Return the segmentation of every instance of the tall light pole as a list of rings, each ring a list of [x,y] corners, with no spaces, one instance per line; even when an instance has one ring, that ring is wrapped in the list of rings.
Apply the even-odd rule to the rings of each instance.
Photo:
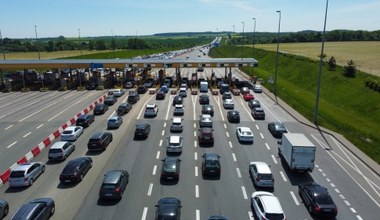
[[[322,35],[322,44],[321,49],[320,60],[319,71],[317,81],[317,88],[316,101],[316,105],[314,115],[314,124],[317,125],[318,125],[318,111],[319,105],[320,89],[321,79],[323,63],[324,46],[325,40],[325,35],[327,18],[328,6],[328,0],[326,0],[325,16],[324,23],[324,27]]]
[[[35,33],[36,43],[38,54],[38,58],[40,61],[40,53],[38,45],[38,40],[37,31],[37,27],[38,26],[34,25],[35,29]]]
[[[218,43],[219,41],[219,32],[218,28],[216,28],[217,34],[217,39],[216,37]],[[217,58],[219,54],[219,52],[218,54],[219,43],[215,45],[217,45]]]
[[[235,43],[233,43],[233,57],[235,57]],[[235,34],[235,25],[232,25],[233,29],[233,37]]]
[[[253,34],[252,47],[253,48],[252,52],[252,56],[254,59],[254,53],[255,39],[256,25],[256,18],[252,18],[254,22]]]
[[[81,39],[80,28],[78,28],[79,43],[80,50],[80,54],[82,57],[82,44]]]
[[[5,54],[5,50],[2,36],[1,29],[0,30],[0,39],[2,48],[3,58],[5,61],[6,59]]]
[[[278,28],[277,41],[276,58],[275,70],[274,83],[274,93],[275,97],[277,94],[277,90],[276,92],[277,86],[277,82],[278,66],[278,58],[279,50],[280,34],[281,17],[281,11],[279,10],[275,12],[279,13],[279,19]]]
[[[243,25],[242,37],[241,46],[241,59],[243,59],[243,46],[244,36],[244,32],[245,22],[241,22]]]

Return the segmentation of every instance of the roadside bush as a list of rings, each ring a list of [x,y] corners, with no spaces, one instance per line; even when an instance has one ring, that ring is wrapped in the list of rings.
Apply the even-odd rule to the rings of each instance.
[[[353,61],[354,60],[349,60],[351,61],[348,61],[347,65],[344,66],[344,70],[343,74],[347,77],[354,78],[356,74],[356,67]]]

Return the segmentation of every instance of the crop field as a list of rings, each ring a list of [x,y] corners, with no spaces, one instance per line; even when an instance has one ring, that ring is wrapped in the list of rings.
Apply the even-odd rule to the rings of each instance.
[[[67,51],[46,52],[40,52],[40,55],[41,59],[52,59],[63,58],[67,57],[80,56],[80,51],[78,50],[69,50]],[[12,52],[10,53],[5,53],[5,56],[7,60],[12,60],[31,59],[38,59],[38,53],[36,52]],[[99,51],[93,50],[93,51],[83,50],[82,53],[84,55],[93,54],[104,53],[108,53],[112,51],[110,50]],[[3,58],[2,55],[1,58]]]
[[[349,60],[353,60],[356,65],[357,69],[367,73],[375,75],[380,76],[380,62],[378,62],[380,59],[380,41],[368,41],[362,42],[356,41],[358,42],[325,42],[324,54],[326,55],[326,59],[328,59],[332,56],[334,56],[336,60],[338,65],[346,65]],[[321,43],[311,42],[313,43],[280,43],[279,49],[281,53],[286,53],[298,55],[307,57],[313,59],[319,59],[321,48]],[[276,49],[276,44],[258,44],[254,46],[257,48],[273,51],[277,50]]]

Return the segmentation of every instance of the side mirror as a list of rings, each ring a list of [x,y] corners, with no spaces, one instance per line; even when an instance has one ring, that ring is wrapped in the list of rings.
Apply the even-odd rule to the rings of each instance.
[[[282,141],[280,140],[277,142],[280,146],[282,143]]]

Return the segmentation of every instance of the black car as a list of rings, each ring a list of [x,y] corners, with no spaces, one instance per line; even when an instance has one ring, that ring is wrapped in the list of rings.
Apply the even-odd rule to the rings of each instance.
[[[121,103],[118,108],[117,110],[117,114],[120,116],[127,114],[132,108],[132,104],[128,103]]]
[[[182,207],[181,202],[179,199],[171,197],[167,197],[159,200],[157,205],[156,206],[156,213],[155,220],[180,220],[181,209]]]
[[[268,123],[268,129],[274,137],[278,138],[282,138],[282,134],[285,133],[287,133],[287,130],[284,124],[280,122],[270,122],[272,123]]]
[[[90,115],[86,114],[84,115],[80,115],[76,121],[76,126],[88,127],[93,123],[95,119],[94,115]]]
[[[103,103],[99,103],[101,104],[97,104],[94,109],[94,115],[99,115],[103,114],[107,111],[108,111],[109,108],[107,104]]]
[[[209,176],[212,177],[220,178],[221,172],[220,160],[220,156],[218,154],[214,153],[206,153],[201,157],[203,157],[202,168],[202,173],[203,177]]]
[[[161,180],[179,180],[180,172],[180,165],[181,159],[177,158],[179,157],[175,157],[167,156],[169,157],[165,157],[162,161],[163,161],[162,165],[161,174]]]
[[[164,100],[166,95],[166,93],[164,91],[160,90],[156,93],[156,100]]]
[[[213,145],[214,143],[214,138],[213,133],[214,129],[206,127],[204,127],[199,129],[198,141],[200,145],[205,144]]]
[[[127,102],[131,104],[134,104],[138,102],[140,98],[140,97],[139,93],[130,91],[129,95],[128,96]]]
[[[0,199],[0,219],[2,219],[6,216],[8,215],[9,211],[9,205],[7,201]]]
[[[112,133],[110,132],[95,132],[91,137],[88,142],[87,147],[88,145],[88,150],[91,151],[105,150],[110,143],[113,139]]]
[[[80,157],[73,160],[70,160],[65,167],[61,173],[59,178],[61,183],[67,183],[80,182],[92,166],[93,162],[91,157]]]
[[[146,93],[148,89],[147,88],[146,86],[139,86],[137,90],[138,94],[142,94]]]
[[[172,104],[174,106],[177,104],[183,104],[183,98],[182,97],[177,95],[177,96],[174,97]]]
[[[229,122],[234,123],[240,123],[240,115],[239,111],[233,110],[229,111],[227,113],[227,118]]]
[[[299,185],[298,190],[298,192],[300,196],[308,210],[310,214],[313,214],[317,216],[324,217],[333,218],[337,215],[338,211],[337,208],[330,195],[326,188],[316,183],[312,182],[313,183],[308,183]]]
[[[251,109],[251,115],[252,115],[254,119],[260,119],[265,120],[265,113],[263,108],[256,108],[258,107]]]
[[[208,105],[202,105],[202,114],[208,114],[212,116],[213,118],[214,114],[214,110],[212,105],[206,104]]]
[[[256,100],[250,100],[252,101],[248,101],[248,105],[250,109],[256,108],[256,107],[260,108],[261,106],[260,101]]]
[[[203,105],[207,104],[208,106],[209,102],[209,96],[207,95],[200,95],[199,98],[199,102],[202,106]]]
[[[99,191],[99,198],[102,199],[121,199],[128,183],[129,181],[129,174],[127,171],[123,170],[112,170],[107,172],[104,176],[102,184]]]
[[[22,205],[15,213],[12,217],[11,219],[14,220],[46,220],[48,219],[54,214],[55,210],[55,203],[53,199],[51,198],[39,198],[31,201]]]
[[[109,106],[112,106],[113,105],[117,102],[117,98],[115,96],[111,95],[110,95],[106,97],[104,101],[104,105],[105,104]]]
[[[147,138],[148,138],[151,128],[152,127],[148,124],[144,123],[140,124],[137,124],[135,129],[134,136],[135,139],[142,138],[146,139]]]

